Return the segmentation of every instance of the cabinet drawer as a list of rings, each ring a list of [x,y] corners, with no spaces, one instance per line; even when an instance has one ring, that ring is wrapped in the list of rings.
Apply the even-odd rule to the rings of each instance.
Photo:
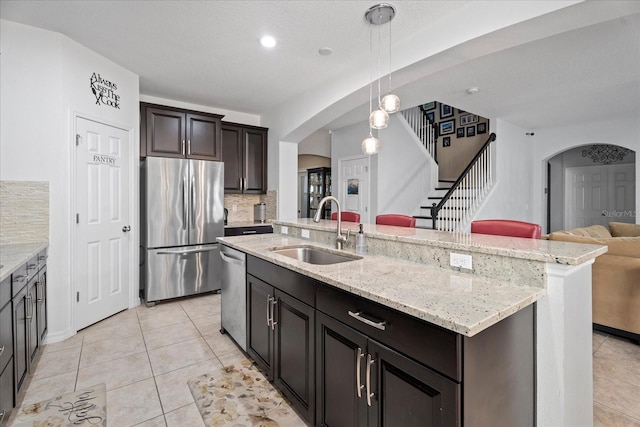
[[[316,297],[316,308],[321,311],[363,333],[431,368],[457,381],[461,381],[462,377],[461,361],[462,341],[460,335],[435,325],[430,324],[380,304],[338,289],[325,284],[317,286]],[[377,323],[383,323],[379,328],[371,325]],[[348,313],[354,314],[359,313],[356,318]]]
[[[250,235],[253,234],[268,234],[273,233],[273,227],[270,225],[255,225],[257,226],[235,227],[225,227],[224,231],[224,235],[227,236]]]
[[[247,259],[247,273],[252,275],[258,278],[280,290],[300,300],[311,307],[315,307],[315,287],[317,282],[313,279],[282,267],[252,256],[248,254]]]
[[[0,367],[0,426],[6,426],[14,404],[13,393],[13,380],[14,376],[13,369],[13,363],[10,362],[5,366]]]
[[[11,299],[12,295],[11,286],[11,282],[12,278],[10,276],[3,280],[0,284],[0,309],[6,305]]]
[[[0,370],[2,370],[13,354],[13,338],[12,315],[12,308],[10,303],[0,310]]]
[[[25,263],[21,266],[12,273],[12,296],[14,297],[25,287],[28,282],[27,266]]]

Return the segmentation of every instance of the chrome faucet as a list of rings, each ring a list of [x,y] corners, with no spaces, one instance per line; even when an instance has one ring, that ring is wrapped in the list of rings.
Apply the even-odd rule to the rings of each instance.
[[[337,207],[337,225],[336,244],[336,248],[341,251],[342,247],[342,244],[346,242],[349,236],[350,230],[348,230],[347,236],[341,235],[341,208],[338,199],[333,196],[327,196],[320,200],[317,212],[313,219],[314,222],[318,222],[320,221],[324,204],[329,200],[333,200]]]

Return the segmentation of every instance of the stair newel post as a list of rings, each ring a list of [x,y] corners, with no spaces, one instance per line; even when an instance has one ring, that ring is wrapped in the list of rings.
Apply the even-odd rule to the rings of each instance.
[[[435,231],[436,230],[437,216],[436,203],[432,203],[431,211],[432,223],[432,227]]]

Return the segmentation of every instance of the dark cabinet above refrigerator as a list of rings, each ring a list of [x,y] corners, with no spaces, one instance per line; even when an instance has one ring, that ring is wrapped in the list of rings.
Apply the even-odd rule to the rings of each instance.
[[[153,104],[141,103],[140,108],[141,130],[141,157],[150,156],[176,158],[183,158],[218,161],[222,159],[221,136],[221,123],[222,115],[211,114]]]

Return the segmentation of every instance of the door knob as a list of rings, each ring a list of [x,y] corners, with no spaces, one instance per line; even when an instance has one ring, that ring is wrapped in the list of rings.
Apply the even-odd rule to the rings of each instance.
[[[122,230],[123,232],[127,232],[131,230],[131,226],[129,225],[125,226],[123,226]]]

